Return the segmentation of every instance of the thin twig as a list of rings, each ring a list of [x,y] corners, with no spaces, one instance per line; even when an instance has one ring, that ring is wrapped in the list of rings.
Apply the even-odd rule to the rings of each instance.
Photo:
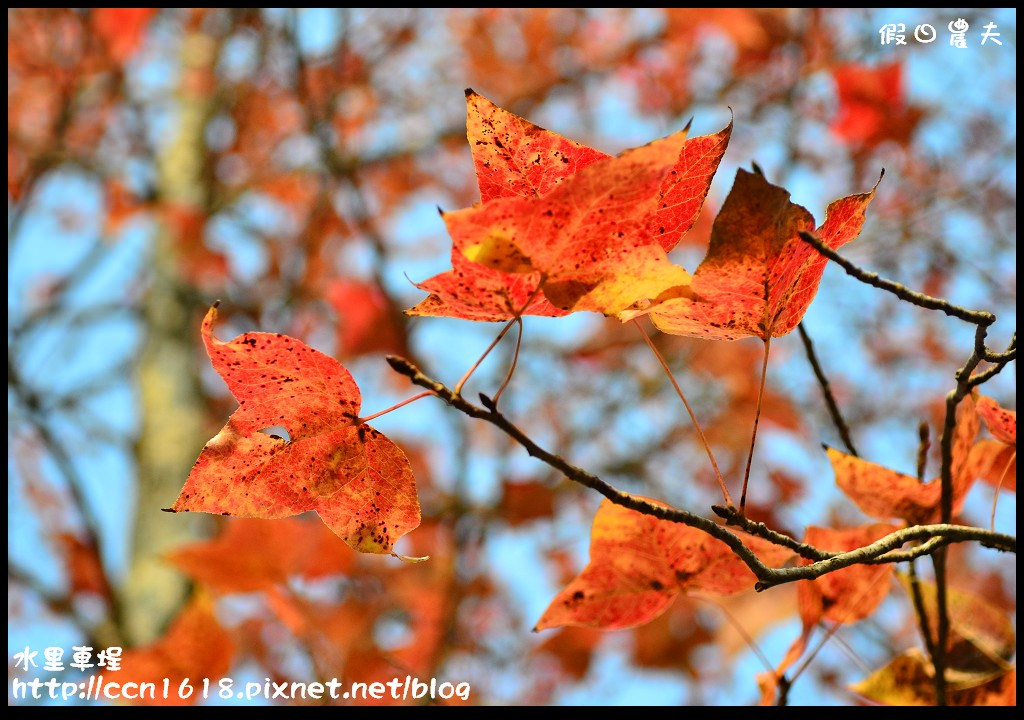
[[[821,254],[840,265],[847,273],[860,281],[893,294],[900,299],[923,308],[941,311],[948,316],[957,318],[973,324],[987,327],[995,321],[995,316],[989,312],[972,310],[953,304],[945,300],[914,291],[901,284],[881,277],[875,273],[865,271],[839,254],[810,232],[799,231],[799,237]]]
[[[712,510],[725,520],[727,526],[735,526],[747,533],[765,539],[774,544],[791,549],[802,557],[813,561],[822,560],[832,557],[837,553],[819,550],[810,545],[801,542],[790,536],[767,527],[764,523],[754,521],[740,514],[739,510],[733,507],[726,507],[718,505],[713,505]]]
[[[568,479],[598,492],[615,504],[659,519],[682,524],[699,529],[726,544],[758,579],[755,588],[760,591],[782,584],[799,580],[810,580],[851,565],[870,563],[876,559],[880,562],[897,562],[907,560],[910,553],[891,553],[911,541],[941,539],[943,544],[977,542],[986,547],[1016,553],[1016,538],[981,528],[947,524],[919,525],[897,530],[866,546],[842,553],[832,553],[824,559],[803,566],[774,568],[765,565],[743,542],[741,538],[713,520],[681,509],[659,505],[619,490],[605,481],[541,447],[496,409],[490,397],[480,394],[482,408],[470,403],[439,382],[427,376],[408,360],[395,356],[388,356],[387,360],[395,371],[409,378],[413,383],[431,391],[451,406],[470,417],[488,422],[501,430],[519,444],[531,455],[559,471]],[[825,554],[823,550],[810,548],[815,552]],[[790,547],[788,542],[782,541],[783,546]]]
[[[860,456],[852,441],[850,430],[842,416],[828,380],[816,355],[812,341],[802,322],[797,325],[798,332],[804,347],[806,356],[819,383],[830,415],[844,445],[850,455]]]
[[[933,637],[931,632],[929,619],[925,607],[915,563],[912,559],[909,564],[909,582],[913,604],[918,621],[920,632],[928,654],[929,658],[934,659],[935,653],[935,646]]]

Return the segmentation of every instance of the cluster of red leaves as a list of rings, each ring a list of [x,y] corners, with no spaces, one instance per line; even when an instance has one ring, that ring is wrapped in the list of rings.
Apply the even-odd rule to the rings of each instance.
[[[503,320],[525,314],[554,315],[582,309],[628,320],[646,313],[666,333],[723,339],[757,336],[766,339],[793,331],[813,299],[827,261],[799,238],[799,231],[815,231],[814,219],[805,209],[790,202],[788,192],[767,182],[760,174],[741,171],[713,226],[708,254],[692,278],[666,256],[695,224],[731,134],[731,125],[713,135],[687,139],[685,131],[611,157],[536,126],[469,91],[467,126],[481,193],[481,204],[443,216],[453,240],[453,269],[419,285],[432,294],[408,313],[415,315],[443,315],[476,320]],[[833,201],[816,233],[832,248],[839,248],[859,235],[873,191]]]
[[[490,320],[591,310],[624,320],[647,314],[665,333],[731,340],[755,335],[765,341],[794,330],[816,293],[826,262],[798,234],[812,231],[835,249],[858,237],[875,190],[831,202],[822,225],[759,173],[741,172],[712,226],[708,254],[692,277],[666,256],[695,223],[731,135],[731,125],[713,135],[688,139],[686,130],[616,156],[604,154],[529,123],[468,90],[467,126],[482,200],[477,206],[442,215],[453,240],[452,269],[419,285],[431,295],[407,313]],[[203,322],[203,336],[213,364],[241,404],[223,429],[206,445],[173,508],[261,518],[280,518],[312,509],[356,551],[390,553],[396,540],[419,524],[419,508],[409,462],[392,442],[359,420],[360,391],[340,363],[287,336],[248,332],[227,343],[213,338],[214,307]],[[537,624],[536,630],[568,625],[610,629],[638,626],[660,617],[678,595],[729,596],[750,588],[756,578],[727,545],[694,528],[653,518],[605,501],[594,518],[589,565],[554,599]],[[243,541],[230,532],[213,543],[180,553],[174,561],[211,587],[234,592],[281,586],[289,575],[344,572],[347,560],[339,556],[332,565],[329,539],[296,527],[263,533],[262,543],[289,546],[288,553],[250,554],[251,528]],[[802,654],[809,631],[824,620],[838,625],[868,617],[889,593],[892,565],[849,567],[798,585],[797,603],[805,631],[776,673],[781,673]],[[839,486],[869,515],[918,523],[937,519],[940,482],[926,483],[829,449]],[[953,453],[954,507],[958,508],[983,463],[975,439],[980,411],[1001,449],[1015,444],[1015,417],[990,401],[968,398],[959,409]],[[337,305],[365,305],[338,338],[343,352],[358,354],[366,327],[377,325],[389,310],[367,286],[336,285]],[[299,637],[332,624],[333,613],[342,612],[346,627],[363,611],[345,606],[324,616],[279,591],[268,598],[281,620]],[[897,527],[881,523],[845,529],[808,527],[803,541],[823,549],[845,552],[871,543]],[[745,534],[742,539],[768,566],[779,566],[791,558],[789,550]],[[248,571],[248,580],[239,584],[235,573],[207,572],[227,555]],[[579,639],[572,646],[589,657],[593,639]],[[263,432],[277,425],[287,429],[287,440]],[[290,192],[291,185],[268,187],[268,192]],[[529,489],[506,487],[511,498]]]
[[[611,157],[541,128],[492,104],[469,90],[467,127],[481,194],[479,206],[443,215],[453,241],[453,270],[425,281],[420,287],[433,294],[408,312],[415,315],[442,315],[477,320],[502,320],[525,314],[557,315],[576,310],[593,310],[612,316],[642,301],[648,304],[666,294],[685,293],[690,275],[667,260],[667,253],[694,224],[731,135],[731,125],[715,135],[687,139],[685,130],[642,147]]]

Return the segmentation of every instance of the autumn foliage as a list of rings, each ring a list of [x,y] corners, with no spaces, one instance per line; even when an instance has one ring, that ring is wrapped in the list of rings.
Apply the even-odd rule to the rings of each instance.
[[[57,593],[18,558],[9,563],[14,614],[36,607],[68,620],[89,646],[125,646],[119,682],[211,682],[252,670],[267,681],[385,682],[406,676],[470,681],[475,703],[594,699],[612,655],[634,673],[656,668],[686,690],[687,701],[787,703],[806,686],[849,702],[897,705],[1015,705],[1015,532],[1004,515],[1016,501],[1015,335],[994,317],[1015,302],[1015,275],[998,264],[965,292],[956,275],[971,263],[902,216],[944,211],[979,190],[914,145],[932,110],[912,99],[903,62],[857,62],[824,31],[839,14],[781,9],[657,10],[652,30],[627,10],[465,9],[438,14],[337,10],[338,26],[313,27],[304,11],[103,9],[9,11],[9,233],[40,233],[33,205],[79,173],[96,176],[96,233],[118,239],[149,233],[151,249],[127,289],[148,339],[112,376],[136,368],[141,411],[131,444],[139,477],[132,552],[113,553],[105,526],[116,491],[86,483],[59,412],[102,413],[69,392],[36,390],[20,349],[41,322],[66,322],[66,333],[124,309],[100,295],[97,313],[75,310],[77,284],[116,243],[102,239],[66,272],[38,280],[28,306],[9,313],[9,395],[21,414],[9,462],[66,585]],[[588,86],[606,79],[629,89],[626,104],[660,122],[636,122],[630,147],[580,142],[603,135],[558,103],[567,96],[607,124],[609,111],[584,100]],[[466,68],[455,73],[424,24],[438,19]],[[976,212],[1004,221],[1014,199],[989,187]],[[153,145],[163,108],[147,92],[173,99],[175,135]],[[703,58],[727,47],[724,82],[709,84]],[[173,46],[179,64],[169,80],[153,58]],[[756,676],[728,674],[747,655],[762,666]],[[761,145],[785,148],[784,160],[762,166]],[[471,84],[463,110],[454,77]],[[155,704],[202,703],[198,695]],[[786,112],[785,133],[769,119]]]

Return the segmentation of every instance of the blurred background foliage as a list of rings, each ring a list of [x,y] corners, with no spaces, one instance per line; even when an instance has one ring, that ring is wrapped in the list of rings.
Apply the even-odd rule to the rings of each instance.
[[[198,342],[199,320],[214,298],[223,302],[221,337],[255,329],[291,334],[342,360],[363,388],[365,412],[387,407],[410,392],[382,360],[386,353],[405,354],[448,383],[457,379],[494,337],[498,326],[401,315],[424,296],[412,284],[448,267],[449,241],[435,209],[465,207],[478,199],[463,123],[465,86],[543,126],[611,153],[676,130],[693,117],[695,133],[713,132],[735,113],[735,134],[700,221],[672,257],[692,270],[704,254],[712,220],[737,168],[754,162],[819,217],[832,198],[868,189],[887,170],[862,237],[843,252],[857,263],[920,290],[998,314],[990,344],[1003,348],[1016,328],[1015,12],[833,9],[479,9],[161,10],[9,9],[8,115],[9,644],[149,647],[160,638],[180,649],[173,672],[247,678],[376,680],[409,674],[472,683],[474,703],[742,703],[757,700],[758,660],[718,606],[688,597],[646,627],[606,634],[579,628],[529,633],[547,602],[583,566],[596,498],[529,459],[504,437],[426,399],[374,422],[404,447],[415,467],[425,521],[398,550],[433,558],[418,567],[351,553],[310,517],[270,522],[166,514],[199,451],[235,406]],[[507,397],[507,412],[539,442],[628,490],[698,510],[717,500],[713,475],[660,369],[632,328],[592,315],[559,319],[528,318],[520,366]],[[869,290],[830,267],[806,323],[863,455],[912,474],[921,420],[937,430],[945,394],[973,339],[970,329]],[[799,535],[808,523],[858,524],[865,516],[838,496],[819,442],[838,442],[796,334],[775,343],[753,481],[751,516]],[[739,480],[756,400],[759,342],[705,342],[663,335],[655,338],[692,398],[728,480]],[[792,702],[851,703],[846,685],[919,640],[905,594],[895,588],[879,615],[839,632],[790,695]],[[798,631],[792,587],[728,600],[728,612],[776,663]],[[999,565],[977,548],[955,547],[950,576],[1015,614],[1015,560]],[[486,361],[468,390],[494,392],[509,362],[511,343]],[[981,484],[964,508],[964,522],[986,524],[993,490]],[[967,51],[948,46],[944,25],[959,16],[970,21]],[[878,31],[888,21],[908,24],[908,46],[881,46]],[[1005,406],[1015,407],[1015,375],[1006,372],[986,389]],[[996,528],[1015,533],[1015,496],[1002,500]],[[939,41],[921,46],[910,35],[919,21],[938,27]],[[1004,45],[979,45],[980,28],[997,21]]]

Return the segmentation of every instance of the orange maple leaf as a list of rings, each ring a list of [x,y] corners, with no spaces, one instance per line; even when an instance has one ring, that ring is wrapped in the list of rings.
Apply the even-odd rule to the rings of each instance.
[[[665,333],[726,340],[755,336],[766,340],[789,333],[797,326],[816,294],[827,260],[799,238],[799,231],[814,232],[814,218],[806,209],[791,202],[788,191],[769,182],[760,174],[741,170],[713,226],[709,251],[694,275],[690,286],[691,296],[670,299],[651,310],[649,314],[655,325]],[[841,198],[828,206],[824,223],[815,233],[830,247],[836,250],[858,236],[865,220],[865,211],[875,192],[874,187],[870,192]],[[626,313],[619,317],[629,319],[640,313]]]
[[[307,522],[297,519],[283,519],[276,522],[267,522],[256,519],[238,519],[230,522],[219,536],[210,540],[189,544],[169,554],[169,561],[193,579],[212,589],[227,593],[242,593],[267,590],[296,576],[312,579],[346,572],[352,567],[354,555],[321,523]]]
[[[357,420],[362,397],[348,370],[334,359],[288,336],[261,332],[245,333],[226,343],[215,338],[211,331],[218,314],[215,304],[203,320],[202,335],[213,365],[240,404],[221,431],[205,445],[171,511],[196,511],[260,518],[282,518],[314,509],[337,535],[359,552],[391,553],[395,541],[419,525],[420,511],[411,467],[403,451],[384,435]],[[287,440],[259,431],[276,426],[284,427],[290,436]]]
[[[754,575],[726,544],[695,528],[646,515],[604,500],[595,517],[592,529],[589,565],[550,603],[534,630],[567,625],[580,625],[611,629],[626,628],[650,621],[662,613],[680,592],[699,592],[715,595],[728,595],[752,588],[756,580]],[[767,565],[778,565],[792,555],[791,551],[755,537],[737,533]]]
[[[915,477],[909,476],[828,447],[827,452],[833,467],[837,485],[868,515],[880,519],[901,518],[915,524],[935,522],[940,518],[941,482],[938,478],[928,483],[922,483]],[[953,512],[958,512],[977,475],[974,465],[969,459],[979,427],[979,422],[973,397],[967,396],[958,407],[953,449],[952,477],[953,485]]]
[[[837,67],[833,72],[838,94],[838,112],[830,128],[837,136],[850,143],[862,145],[867,148],[873,147],[886,140],[891,140],[903,143],[909,140],[924,114],[920,108],[907,105],[904,89],[902,63],[894,62],[876,67],[868,67],[858,64],[850,64]]]

